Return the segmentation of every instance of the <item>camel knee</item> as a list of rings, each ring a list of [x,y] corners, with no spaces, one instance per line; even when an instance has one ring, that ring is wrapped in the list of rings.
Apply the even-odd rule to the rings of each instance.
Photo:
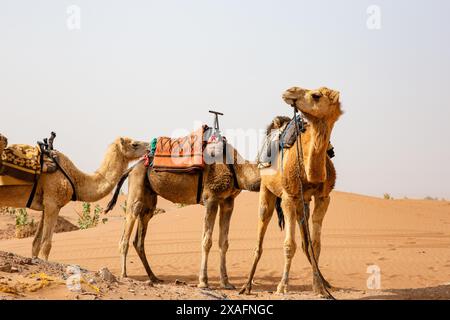
[[[286,257],[291,258],[295,255],[297,245],[296,247],[296,245],[295,241],[287,241],[284,243],[284,247],[285,255]]]
[[[146,210],[144,203],[140,201],[135,201],[130,207],[130,213],[135,217],[136,217],[145,212],[145,208]]]
[[[269,206],[266,204],[262,204],[260,207],[259,212],[259,216],[261,221],[266,221],[271,215],[273,211],[271,213]]]
[[[204,251],[209,252],[210,248],[211,250],[212,245],[212,241],[211,237],[205,237],[205,238],[202,243],[202,247]]]
[[[220,249],[223,252],[221,253],[226,253],[228,251],[229,247],[229,242],[228,240],[224,240],[219,243]]]
[[[119,250],[120,254],[124,254],[126,255],[128,251],[129,245],[128,243],[124,241],[120,241],[119,244]]]
[[[260,246],[259,246],[255,248],[254,252],[254,256],[256,260],[259,260],[262,255],[263,251],[263,248]]]

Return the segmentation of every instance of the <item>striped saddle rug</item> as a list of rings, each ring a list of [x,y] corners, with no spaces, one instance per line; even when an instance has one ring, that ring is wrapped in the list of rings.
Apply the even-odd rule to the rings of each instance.
[[[205,164],[203,152],[206,145],[206,141],[204,141],[204,133],[208,128],[207,126],[203,126],[187,136],[175,139],[167,137],[159,137],[157,140],[153,163],[153,169],[159,172],[163,172],[186,173],[204,170]]]

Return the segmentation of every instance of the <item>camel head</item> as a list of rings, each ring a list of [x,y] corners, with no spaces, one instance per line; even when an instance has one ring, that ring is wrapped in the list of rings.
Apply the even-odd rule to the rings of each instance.
[[[303,113],[308,120],[319,119],[335,122],[343,112],[342,112],[339,99],[341,94],[337,91],[324,87],[314,90],[305,89],[298,87],[292,87],[284,92],[282,97],[284,101],[290,105],[295,104],[296,108]]]
[[[125,137],[121,137],[117,139],[115,143],[120,151],[124,156],[127,160],[132,161],[138,159],[143,156],[148,152],[149,148],[149,143],[144,142],[135,140]]]
[[[6,147],[8,143],[8,141],[6,137],[0,134],[0,150],[3,150],[5,147],[6,149]]]

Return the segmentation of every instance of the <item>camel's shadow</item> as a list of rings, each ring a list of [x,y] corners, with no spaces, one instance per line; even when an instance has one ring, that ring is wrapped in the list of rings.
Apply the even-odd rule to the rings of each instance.
[[[265,292],[270,294],[276,292],[278,284],[280,280],[280,276],[265,276],[263,277],[258,277],[254,282],[253,287],[253,291],[255,294],[259,292]],[[198,283],[198,277],[194,276],[185,276],[169,275],[165,274],[159,278],[164,281],[163,284],[172,284],[179,280],[189,285],[194,286]],[[290,284],[289,287],[290,294],[297,294],[312,293],[312,285],[310,279],[305,279],[305,284]],[[230,277],[230,282],[235,286],[237,292],[246,282],[248,277]],[[215,290],[220,290],[220,281],[219,277],[210,277],[209,280],[210,289]],[[131,279],[139,281],[147,281],[149,277],[140,275],[138,276],[130,276]],[[334,285],[333,291],[343,290],[347,291],[353,291],[353,289],[335,287]]]
[[[441,285],[432,287],[418,288],[392,289],[381,290],[375,294],[371,294],[370,291],[363,297],[355,298],[358,300],[450,300],[450,284],[448,285]],[[255,294],[259,292],[275,293],[280,277],[272,276],[264,276],[256,279],[252,289]],[[198,279],[195,275],[191,276],[185,276],[169,275],[165,274],[162,278],[164,284],[172,284],[176,281],[182,281],[189,285],[194,286],[198,283]],[[309,279],[305,279],[305,284],[298,285],[293,284],[289,286],[290,294],[297,294],[312,293],[312,286]],[[231,277],[230,282],[235,285],[237,290],[243,286],[247,279],[246,277]],[[211,290],[220,290],[220,281],[219,277],[211,277],[209,282]],[[346,293],[361,292],[361,290],[333,286],[332,293],[342,291]],[[138,281],[147,281],[148,277],[143,275],[129,277]]]

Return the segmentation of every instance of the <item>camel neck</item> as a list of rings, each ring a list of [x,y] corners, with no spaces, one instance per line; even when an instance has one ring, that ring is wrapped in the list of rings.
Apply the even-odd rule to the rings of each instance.
[[[100,200],[109,194],[113,189],[126,169],[128,164],[128,162],[121,153],[116,144],[109,145],[109,147],[102,163],[98,170],[97,170],[92,174],[86,174],[75,168],[72,168],[71,173],[76,185],[78,196],[80,201],[92,202]]]
[[[303,154],[304,152],[305,169],[308,182],[313,183],[318,183],[326,181],[326,164],[327,150],[332,129],[330,125],[324,121],[315,119],[313,121],[309,121],[310,124],[308,129],[309,133],[309,140],[304,146]]]

